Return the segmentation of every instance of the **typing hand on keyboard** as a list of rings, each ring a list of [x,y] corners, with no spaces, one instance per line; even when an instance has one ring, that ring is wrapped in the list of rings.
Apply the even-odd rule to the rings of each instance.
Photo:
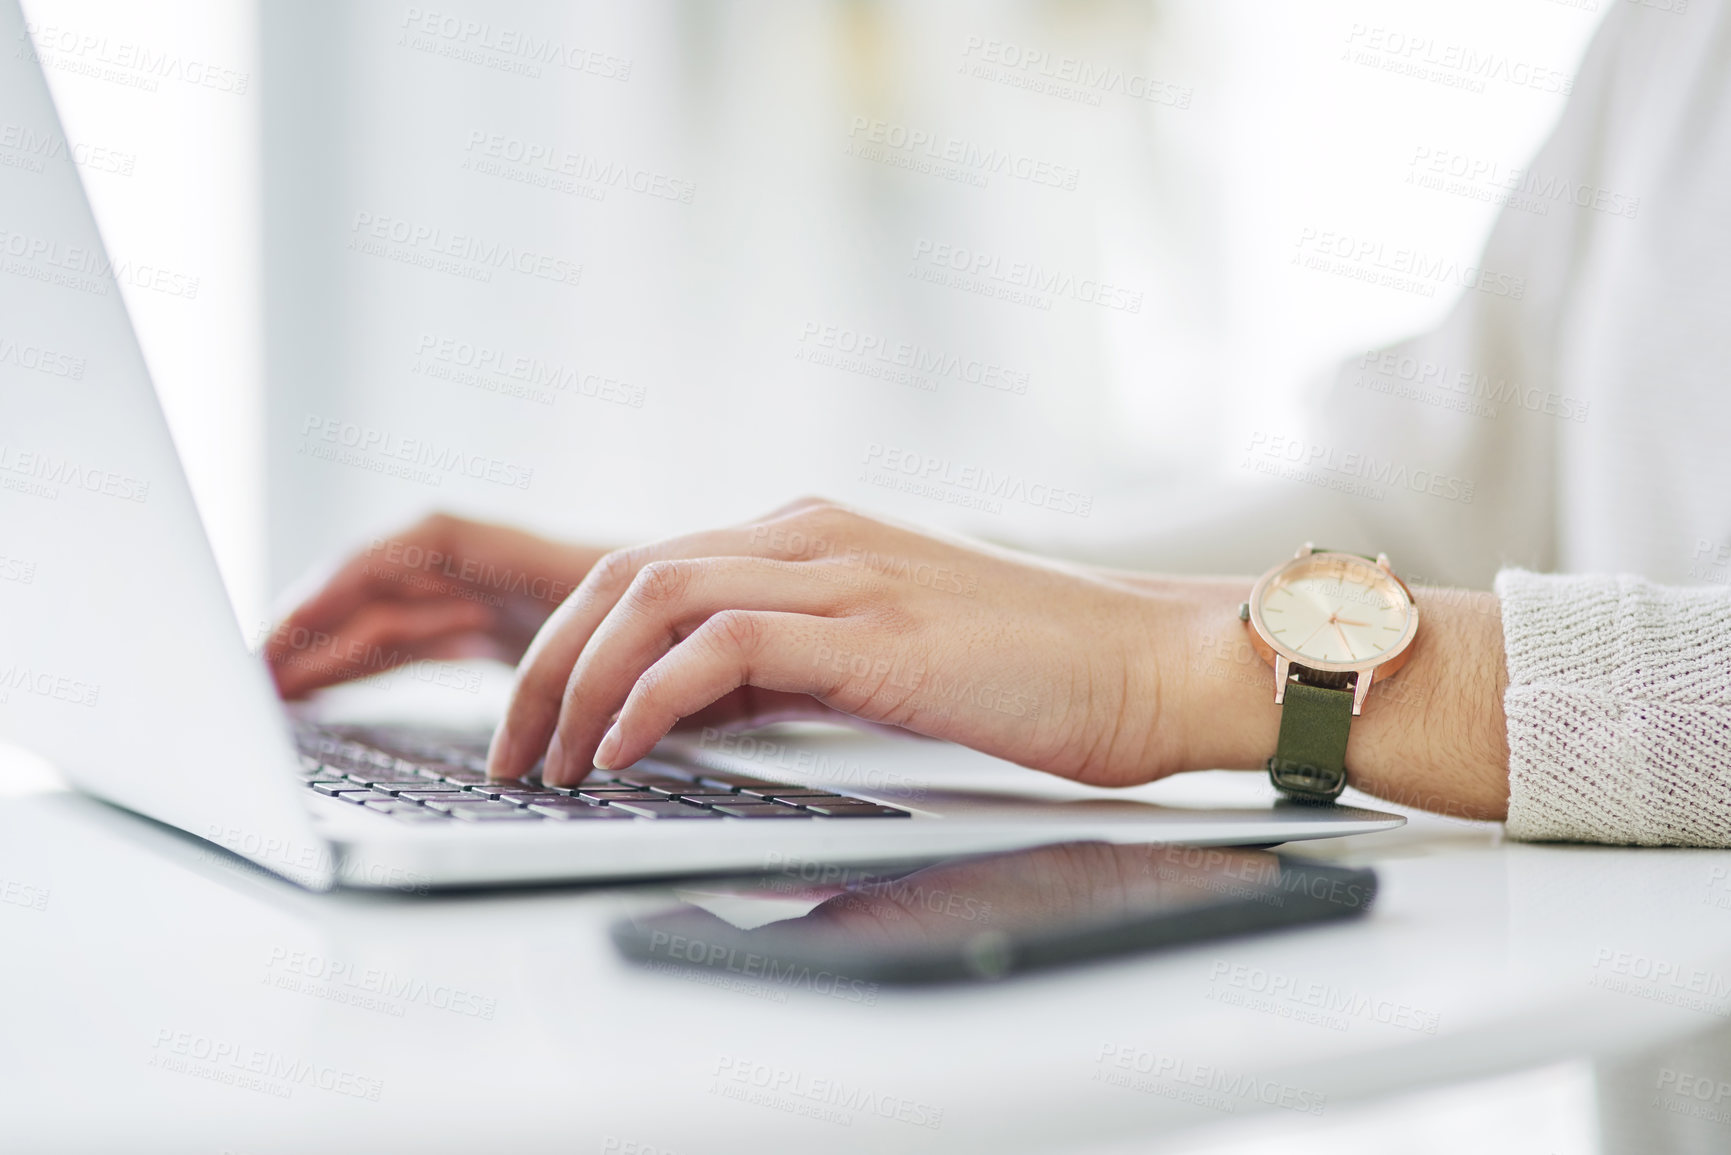
[[[546,617],[575,587],[603,551],[549,541],[517,530],[437,514],[392,537],[378,539],[349,560],[273,632],[262,650],[283,698],[300,698],[321,687],[373,674],[400,663],[424,659],[490,657],[515,664]]]
[[[1200,610],[1088,571],[904,528],[828,503],[799,503],[755,522],[617,552],[604,557],[540,631],[522,662],[507,717],[495,740],[488,769],[498,777],[517,777],[544,757],[548,784],[574,783],[595,768],[618,768],[645,756],[675,724],[716,725],[761,722],[799,703],[954,741],[1040,769],[1100,784],[1136,783],[1177,769],[1174,726],[1160,726],[1160,673],[1168,664],[1182,669],[1192,621],[1217,610],[1211,602]]]

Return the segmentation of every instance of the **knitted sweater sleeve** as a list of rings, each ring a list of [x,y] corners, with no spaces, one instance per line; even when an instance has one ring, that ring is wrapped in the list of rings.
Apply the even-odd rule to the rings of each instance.
[[[1556,576],[1505,569],[1498,577],[1509,682],[1504,698],[1510,756],[1509,834],[1518,840],[1731,847],[1731,589],[1664,587],[1634,577]]]

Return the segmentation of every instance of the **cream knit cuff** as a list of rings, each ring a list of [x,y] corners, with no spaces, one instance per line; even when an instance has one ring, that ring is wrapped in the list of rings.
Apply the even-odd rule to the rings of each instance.
[[[1517,839],[1656,845],[1731,846],[1731,589],[1664,587],[1633,577],[1543,575],[1508,569],[1498,576],[1509,684],[1504,697],[1510,755],[1509,835]]]

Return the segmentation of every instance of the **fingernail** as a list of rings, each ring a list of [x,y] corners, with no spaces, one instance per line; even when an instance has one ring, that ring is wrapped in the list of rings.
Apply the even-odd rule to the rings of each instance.
[[[617,755],[622,742],[619,723],[615,722],[605,734],[597,750],[593,760],[594,767],[603,771],[613,769],[613,761]]]
[[[562,768],[564,764],[562,740],[556,731],[546,752],[543,770],[543,780],[559,786],[563,781]]]

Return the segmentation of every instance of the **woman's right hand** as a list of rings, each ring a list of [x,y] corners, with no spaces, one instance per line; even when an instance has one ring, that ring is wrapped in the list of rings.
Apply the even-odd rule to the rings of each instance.
[[[515,664],[548,616],[576,587],[606,550],[560,543],[510,528],[435,513],[403,532],[378,540],[348,561],[274,630],[262,651],[283,698],[299,698],[324,686],[371,675],[410,661],[486,657]]]

